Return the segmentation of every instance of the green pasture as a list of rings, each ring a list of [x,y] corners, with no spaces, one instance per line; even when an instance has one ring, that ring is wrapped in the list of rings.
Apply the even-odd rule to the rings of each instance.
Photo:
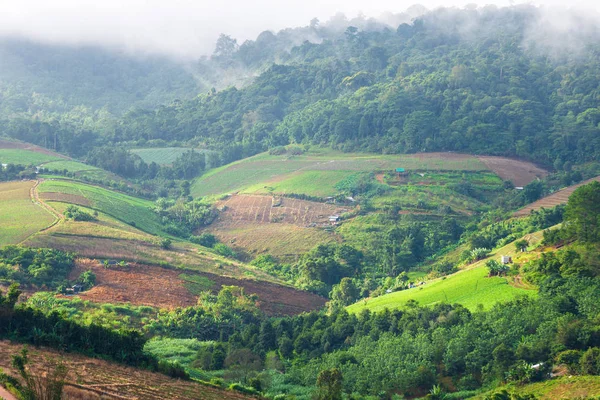
[[[0,183],[0,246],[19,243],[31,235],[51,225],[55,219],[52,214],[41,206],[33,203],[30,197],[30,189],[34,183],[30,181],[20,182],[10,182]]]
[[[410,300],[414,300],[421,305],[430,306],[440,303],[459,303],[471,310],[475,310],[481,304],[484,309],[489,309],[496,303],[510,300],[519,295],[535,295],[535,291],[522,289],[511,286],[505,277],[488,277],[488,269],[482,264],[474,268],[461,271],[447,277],[407,290],[392,293],[372,299],[364,300],[348,307],[348,311],[355,313],[367,308],[372,311],[379,311],[387,308],[391,309],[400,307]]]
[[[42,166],[46,169],[53,171],[61,171],[66,170],[70,172],[77,172],[93,170],[101,170],[99,168],[79,162],[75,161],[62,160],[60,161],[54,161],[46,163]]]
[[[28,150],[20,149],[0,149],[0,163],[5,164],[38,165],[49,162],[54,161],[59,161],[64,159],[57,156],[50,155]]]
[[[292,193],[323,197],[336,195],[339,192],[334,185],[356,172],[353,171],[325,170],[323,171],[299,171],[286,175],[281,179],[277,179],[251,186],[242,191],[243,193],[254,194],[268,194],[272,193],[279,194],[287,194]]]
[[[391,309],[403,307],[410,300],[414,300],[421,305],[430,306],[439,303],[459,303],[471,310],[476,310],[480,304],[485,309],[491,308],[494,304],[513,299],[518,296],[537,296],[537,291],[532,288],[515,287],[509,284],[508,277],[488,277],[488,270],[485,264],[489,259],[497,259],[502,255],[511,256],[516,263],[520,262],[520,257],[529,258],[531,253],[517,253],[513,242],[493,251],[487,258],[477,262],[468,268],[447,276],[428,282],[424,285],[410,289],[392,293],[371,299],[362,300],[348,307],[349,312],[357,313],[365,309],[377,311],[387,308]],[[542,230],[525,236],[532,247],[541,241],[543,234]]]
[[[53,192],[83,196],[91,202],[90,207],[113,217],[121,221],[134,226],[146,232],[157,235],[162,234],[162,226],[158,216],[151,210],[153,203],[147,200],[137,198],[124,194],[99,187],[71,181],[59,180],[43,181],[39,186],[39,192]]]

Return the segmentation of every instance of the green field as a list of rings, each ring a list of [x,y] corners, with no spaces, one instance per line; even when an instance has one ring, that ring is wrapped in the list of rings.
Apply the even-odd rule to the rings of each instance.
[[[393,171],[397,168],[403,168],[408,171],[412,170],[425,171],[487,171],[486,166],[475,157],[440,153],[423,155],[419,154],[399,155],[383,155],[359,153],[344,153],[327,149],[317,149],[298,156],[282,155],[275,156],[264,153],[210,171],[196,180],[192,186],[192,195],[197,196],[215,195],[245,190],[258,190],[262,186],[278,187],[284,190],[297,189],[302,183],[323,172],[324,178],[318,178],[320,183],[325,186],[321,192],[328,194],[335,183],[329,179],[344,178],[344,172],[377,171]],[[319,192],[318,183],[310,183],[308,191]],[[310,171],[320,171],[308,176],[303,174]],[[288,178],[291,182],[287,183]]]
[[[348,307],[348,311],[356,313],[366,309],[377,311],[387,308],[391,309],[403,307],[409,300],[415,300],[421,305],[428,306],[440,303],[459,303],[471,310],[476,310],[481,303],[484,309],[488,309],[498,302],[507,301],[521,295],[530,296],[537,296],[537,291],[532,288],[517,287],[508,283],[511,278],[499,277],[488,277],[488,270],[485,264],[488,259],[497,259],[502,255],[511,256],[516,263],[520,262],[520,258],[531,258],[531,253],[516,253],[514,241],[504,246],[495,250],[487,258],[477,262],[465,269],[451,275],[430,281],[423,285],[410,289],[392,293],[371,299],[362,300]],[[541,231],[525,236],[532,247],[541,241],[543,234]]]
[[[39,165],[40,164],[53,161],[59,161],[64,159],[57,156],[50,155],[28,150],[18,149],[0,149],[0,163],[5,164]]]
[[[242,191],[242,193],[253,194],[267,194],[271,193],[284,194],[292,193],[323,197],[332,196],[340,191],[334,186],[348,176],[357,173],[354,171],[347,171],[334,170],[330,171],[301,171],[292,173],[285,176],[285,179],[276,179],[248,187]]]
[[[167,147],[165,148],[151,148],[131,149],[130,152],[137,155],[141,157],[143,161],[149,164],[153,162],[159,165],[169,165],[173,163],[176,159],[186,152],[188,152],[192,148],[178,147]],[[206,150],[202,149],[193,149],[197,152],[206,152]]]
[[[388,308],[396,308],[400,307],[410,300],[415,300],[421,305],[428,306],[443,302],[452,304],[459,303],[471,310],[476,310],[479,304],[483,305],[484,309],[488,309],[498,302],[510,300],[519,295],[534,295],[534,291],[521,289],[509,285],[507,279],[503,277],[488,277],[488,270],[483,264],[475,268],[462,271],[447,277],[447,279],[440,279],[425,285],[402,291],[389,294],[365,301],[361,301],[349,307],[349,311],[355,313],[367,308],[372,311],[378,311]]]
[[[39,205],[34,204],[31,200],[30,195],[30,190],[34,183],[33,181],[17,182],[10,182],[0,183],[0,246],[19,243],[31,235],[47,227],[53,223],[55,219],[50,213]]]
[[[42,166],[45,168],[54,171],[62,171],[66,169],[70,172],[77,172],[93,170],[100,170],[99,168],[79,162],[75,161],[62,160],[60,161],[54,161],[46,163]]]
[[[38,186],[41,193],[50,192],[81,196],[87,199],[90,203],[90,207],[113,217],[121,221],[134,226],[146,232],[156,235],[163,234],[162,229],[162,225],[158,217],[151,209],[154,204],[150,201],[137,198],[99,187],[70,181],[57,180],[45,181]]]

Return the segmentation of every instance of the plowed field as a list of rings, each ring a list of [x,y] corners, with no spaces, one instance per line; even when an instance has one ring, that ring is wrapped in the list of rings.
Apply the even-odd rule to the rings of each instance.
[[[512,159],[508,158],[492,156],[478,156],[479,160],[485,164],[490,169],[504,180],[508,180],[518,187],[523,187],[530,183],[537,178],[544,178],[549,172],[529,162]]]
[[[243,394],[208,387],[189,381],[184,381],[171,378],[164,375],[101,360],[85,357],[78,354],[68,353],[64,354],[47,348],[36,348],[29,346],[29,355],[34,371],[42,372],[47,359],[57,359],[62,358],[69,370],[63,398],[74,399],[138,399],[209,400],[232,399],[247,399]],[[0,367],[14,376],[18,376],[16,372],[11,366],[11,355],[21,351],[22,345],[3,340],[0,344]]]
[[[596,181],[600,182],[600,176],[590,179],[578,184],[567,187],[537,201],[530,204],[514,213],[516,217],[529,215],[532,210],[537,210],[543,207],[546,208],[551,208],[558,205],[562,204],[566,204],[571,194],[579,187],[586,184]]]
[[[300,226],[308,226],[316,224],[327,224],[329,215],[338,214],[349,211],[349,207],[341,207],[334,204],[328,204],[288,198],[283,198],[276,200],[269,196],[245,195],[233,195],[218,204],[218,207],[225,207],[225,210],[219,218],[219,222],[230,223],[242,222],[263,223],[280,222],[294,224]],[[277,206],[273,206],[274,204],[281,203]]]
[[[275,199],[270,196],[250,195],[233,195],[217,204],[224,210],[219,217],[208,229],[224,243],[252,254],[268,253],[277,257],[290,261],[298,255],[306,252],[318,244],[341,240],[334,233],[325,231],[323,228],[329,225],[329,216],[347,212],[351,208],[336,205],[286,198],[279,198]]]
[[[266,282],[247,279],[238,279],[205,273],[198,273],[191,271],[174,270],[153,266],[138,264],[131,264],[125,267],[113,266],[105,268],[98,261],[87,259],[79,259],[72,273],[71,279],[75,279],[82,271],[91,270],[96,274],[96,287],[79,295],[82,299],[102,303],[126,302],[137,305],[146,305],[158,307],[169,308],[192,306],[197,303],[197,296],[189,292],[184,285],[184,280],[179,277],[183,272],[189,275],[198,275],[206,278],[214,283],[211,289],[214,293],[218,292],[223,285],[233,285],[243,287],[246,294],[256,294],[259,298],[259,307],[268,314],[275,315],[291,315],[320,308],[325,304],[326,299],[308,292],[300,291],[289,287]]]

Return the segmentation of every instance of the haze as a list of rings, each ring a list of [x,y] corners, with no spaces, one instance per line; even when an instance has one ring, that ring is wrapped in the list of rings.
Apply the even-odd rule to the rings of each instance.
[[[106,0],[100,1],[78,0],[3,0],[0,16],[0,37],[21,37],[41,42],[74,45],[98,45],[140,54],[162,54],[182,59],[192,59],[212,52],[216,39],[220,33],[226,33],[238,39],[239,44],[248,39],[253,39],[264,30],[276,31],[288,27],[306,26],[312,18],[316,17],[323,21],[340,11],[351,18],[361,13],[369,17],[376,17],[385,12],[399,13],[407,9],[413,2],[374,0],[369,1],[347,0],[320,1],[316,0],[231,0],[227,2],[183,0]],[[492,3],[501,6],[518,3],[513,1],[458,1],[424,0],[417,2],[429,8],[444,6],[464,6],[471,3],[480,6]],[[570,6],[597,9],[594,1],[573,1]],[[543,0],[536,3],[546,5],[562,5],[558,0]]]

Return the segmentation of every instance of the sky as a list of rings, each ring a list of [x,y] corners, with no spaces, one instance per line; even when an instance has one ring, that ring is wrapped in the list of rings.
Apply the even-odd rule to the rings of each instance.
[[[193,59],[212,52],[219,33],[229,34],[241,43],[247,39],[254,39],[261,32],[267,30],[277,31],[287,27],[306,26],[312,18],[317,17],[323,22],[340,11],[351,18],[361,13],[369,17],[376,17],[385,12],[399,13],[411,6],[416,1],[364,0],[203,0],[0,0],[0,36],[21,37],[41,42],[74,45],[98,45],[140,54],[161,54],[182,59]],[[430,9],[442,6],[453,6],[462,7],[468,4],[505,6],[525,2],[521,0],[446,0],[423,0],[417,2]],[[556,5],[600,10],[599,2],[592,0],[539,0],[526,2],[550,7]]]

